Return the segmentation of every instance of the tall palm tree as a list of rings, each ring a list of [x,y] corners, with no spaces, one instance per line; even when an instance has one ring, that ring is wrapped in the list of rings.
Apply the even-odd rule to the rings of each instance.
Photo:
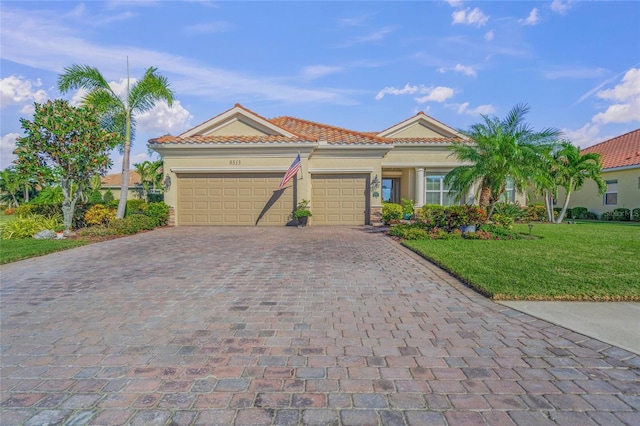
[[[559,149],[554,154],[554,163],[552,173],[555,178],[556,184],[564,188],[566,193],[566,197],[562,208],[555,223],[561,223],[565,215],[569,202],[571,194],[581,188],[587,180],[593,180],[596,184],[601,195],[605,193],[606,189],[606,184],[602,176],[602,166],[600,154],[596,153],[590,153],[582,154],[579,148],[568,142],[562,142]]]
[[[153,108],[158,101],[165,100],[170,107],[174,98],[174,93],[165,77],[157,73],[156,67],[149,67],[140,80],[131,83],[127,61],[127,80],[126,93],[122,97],[115,93],[98,69],[87,65],[73,65],[64,69],[64,73],[59,76],[58,82],[59,90],[63,93],[76,89],[86,89],[88,93],[83,100],[84,103],[94,105],[100,113],[103,126],[110,131],[115,131],[122,135],[122,149],[123,153],[121,194],[117,214],[118,219],[124,217],[129,183],[130,159],[131,145],[135,127],[135,115],[145,112]]]
[[[558,129],[547,128],[537,132],[523,121],[530,108],[525,104],[517,104],[503,119],[482,115],[483,122],[472,125],[468,130],[460,132],[471,139],[471,143],[465,142],[456,143],[451,146],[452,154],[459,160],[467,164],[455,168],[445,176],[445,181],[455,193],[458,200],[477,184],[479,189],[479,204],[487,209],[488,217],[491,217],[496,204],[505,190],[507,178],[512,179],[516,191],[523,192],[538,173],[540,165],[544,162],[545,155],[556,142],[561,133]]]

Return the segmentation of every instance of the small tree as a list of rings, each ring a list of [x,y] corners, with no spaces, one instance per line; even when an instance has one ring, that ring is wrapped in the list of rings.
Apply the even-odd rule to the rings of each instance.
[[[564,188],[566,192],[566,197],[561,211],[555,223],[562,223],[568,206],[571,194],[577,190],[581,189],[586,180],[593,180],[596,184],[601,195],[605,193],[606,189],[606,184],[601,175],[602,171],[601,158],[599,153],[591,153],[581,154],[580,148],[573,145],[569,142],[563,142],[558,151],[553,154],[554,162],[552,170],[556,183]]]
[[[18,138],[15,151],[17,155],[16,164],[21,174],[36,177],[38,181],[46,182],[52,180],[57,181],[62,189],[64,199],[62,205],[65,228],[70,230],[76,203],[93,174],[104,172],[110,165],[109,153],[117,144],[119,140],[117,135],[101,129],[95,110],[91,107],[74,107],[64,100],[55,100],[40,104],[36,103],[33,121],[21,119],[21,126],[27,136]]]
[[[20,175],[15,169],[14,167],[10,166],[0,172],[0,191],[4,192],[7,196],[3,197],[9,207],[13,206],[18,207],[20,203],[19,200],[19,193],[21,190],[24,183],[24,179]]]

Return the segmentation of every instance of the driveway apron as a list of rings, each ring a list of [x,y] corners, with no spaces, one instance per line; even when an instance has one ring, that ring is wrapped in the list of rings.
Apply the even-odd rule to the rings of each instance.
[[[421,259],[375,229],[339,227],[275,228],[178,227],[132,236],[1,266],[1,351],[0,424],[200,425],[366,425],[509,424],[640,425],[640,356],[492,302],[470,290],[441,269]]]

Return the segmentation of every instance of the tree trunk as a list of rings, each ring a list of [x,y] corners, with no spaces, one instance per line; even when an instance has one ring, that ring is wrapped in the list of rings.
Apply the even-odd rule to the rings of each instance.
[[[72,198],[71,193],[71,184],[68,179],[61,179],[61,186],[64,198],[62,205],[63,219],[64,226],[65,230],[69,230],[72,228],[73,216],[77,199],[81,190],[81,185]]]
[[[545,207],[547,215],[547,219],[549,223],[553,223],[554,221],[553,207],[552,196],[550,191],[546,190],[544,193]]]
[[[122,177],[120,200],[119,201],[116,218],[124,218],[126,207],[126,203],[128,195],[129,181],[129,168],[131,144],[131,116],[129,111],[127,111],[126,120],[125,139],[123,147]]]
[[[563,223],[562,222],[568,206],[571,193],[570,191],[566,193],[566,198],[561,211],[556,221],[557,224]]]
[[[485,208],[490,204],[491,192],[489,187],[483,185],[481,189],[481,190],[479,198],[479,206]]]

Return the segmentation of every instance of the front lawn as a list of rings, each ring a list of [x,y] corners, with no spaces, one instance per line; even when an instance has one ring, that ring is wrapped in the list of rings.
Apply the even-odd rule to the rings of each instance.
[[[13,240],[0,240],[0,264],[3,264],[32,257],[39,256],[87,244],[87,241],[67,240],[46,240],[24,239],[15,239]]]
[[[452,273],[483,294],[496,300],[555,300],[640,301],[640,224],[603,222],[595,223],[582,222],[574,225],[534,224],[533,234],[542,238],[531,240],[492,241],[482,240],[406,240],[403,244]],[[516,225],[517,232],[528,233],[527,225]]]

